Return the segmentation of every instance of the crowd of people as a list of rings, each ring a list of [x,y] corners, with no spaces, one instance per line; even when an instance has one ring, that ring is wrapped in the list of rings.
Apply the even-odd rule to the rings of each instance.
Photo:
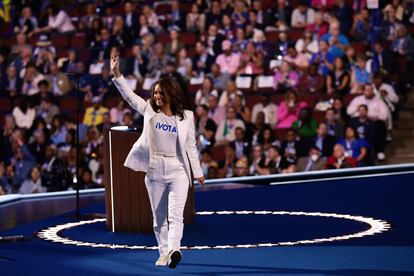
[[[24,1],[25,5],[13,2],[14,20],[6,27],[3,21],[0,57],[0,194],[49,192],[75,189],[75,182],[81,189],[103,187],[103,130],[118,124],[140,129],[143,121],[120,97],[113,85],[109,68],[109,58],[112,51],[120,55],[121,70],[133,89],[149,97],[152,83],[162,76],[169,75],[177,80],[186,96],[187,106],[195,112],[198,144],[204,174],[208,178],[275,174],[373,165],[385,159],[385,146],[392,138],[392,129],[398,125],[398,113],[406,94],[411,88],[414,47],[412,33],[414,22],[414,2],[410,0],[395,0],[375,6],[376,1],[314,0],[285,1],[233,0],[207,0],[158,2],[138,1],[78,1],[76,6],[61,6],[49,1]],[[77,159],[76,105],[80,108],[81,119],[79,127],[80,155]],[[76,180],[77,164],[80,172]]]

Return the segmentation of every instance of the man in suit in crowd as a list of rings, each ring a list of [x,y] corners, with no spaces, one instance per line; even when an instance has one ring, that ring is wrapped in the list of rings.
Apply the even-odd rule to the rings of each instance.
[[[332,153],[333,148],[336,142],[336,140],[334,136],[328,134],[328,127],[326,123],[323,122],[319,124],[317,131],[317,135],[314,139],[314,145],[320,150],[323,157],[327,157],[331,155]]]
[[[325,158],[321,156],[321,152],[319,148],[315,146],[314,146],[309,150],[309,154],[308,156],[299,158],[297,162],[297,171],[301,172],[312,171],[323,170],[325,166],[326,162]]]

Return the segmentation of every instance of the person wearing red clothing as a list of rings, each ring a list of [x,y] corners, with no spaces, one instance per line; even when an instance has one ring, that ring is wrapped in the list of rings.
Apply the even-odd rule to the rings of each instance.
[[[355,158],[349,157],[345,157],[345,150],[344,146],[340,144],[336,144],[334,147],[333,151],[333,155],[329,157],[328,158],[326,162],[325,169],[335,169],[348,168],[352,168],[357,167],[357,161]]]

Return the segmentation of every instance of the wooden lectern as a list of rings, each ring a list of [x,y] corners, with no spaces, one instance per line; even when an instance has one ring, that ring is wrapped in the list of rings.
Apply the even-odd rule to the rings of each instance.
[[[108,230],[114,232],[147,233],[152,233],[152,214],[146,187],[144,181],[145,173],[141,172],[136,172],[123,166],[125,160],[129,151],[138,138],[140,134],[133,129],[125,127],[113,127],[104,131],[104,173],[105,195],[106,217],[106,225]],[[189,187],[189,192],[184,212],[184,223],[188,224],[193,223],[194,217],[194,187]]]

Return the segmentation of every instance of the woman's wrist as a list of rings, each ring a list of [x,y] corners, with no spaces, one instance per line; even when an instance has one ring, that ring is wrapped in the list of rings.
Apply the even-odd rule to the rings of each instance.
[[[122,76],[123,75],[119,72],[121,71],[113,71],[115,77],[118,78]]]

